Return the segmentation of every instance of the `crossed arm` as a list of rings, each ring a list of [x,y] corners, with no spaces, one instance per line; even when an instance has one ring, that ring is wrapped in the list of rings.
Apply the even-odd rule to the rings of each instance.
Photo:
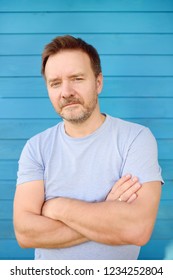
[[[73,246],[90,240],[107,244],[119,245],[122,244],[131,244],[142,245],[146,243],[150,237],[156,216],[160,197],[161,186],[160,182],[151,182],[143,184],[142,188],[137,180],[132,181],[130,177],[123,177],[115,184],[104,202],[93,203],[67,198],[57,198],[44,202],[44,190],[43,181],[35,181],[23,184],[17,187],[14,203],[14,226],[17,239],[21,247],[58,248]],[[117,200],[120,196],[122,201]]]

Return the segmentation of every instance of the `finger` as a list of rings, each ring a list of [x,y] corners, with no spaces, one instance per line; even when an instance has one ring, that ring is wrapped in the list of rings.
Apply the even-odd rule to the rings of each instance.
[[[142,185],[138,182],[136,183],[131,187],[125,191],[122,195],[120,195],[122,201],[123,201],[127,202],[133,194],[134,194],[140,189]]]
[[[136,193],[133,193],[129,199],[128,198],[127,203],[132,203],[135,199],[136,201],[137,196],[138,197]]]
[[[123,183],[125,183],[132,178],[132,175],[130,174],[128,174],[124,176],[117,181],[116,182],[113,186],[111,190],[112,193],[116,190],[123,185],[125,184]]]
[[[135,184],[136,184],[137,181],[138,183],[138,179],[136,176],[127,180],[122,184],[117,187],[117,185],[115,185],[112,189],[110,193],[113,194],[115,194],[115,200],[117,196],[118,197],[119,197],[130,188]]]

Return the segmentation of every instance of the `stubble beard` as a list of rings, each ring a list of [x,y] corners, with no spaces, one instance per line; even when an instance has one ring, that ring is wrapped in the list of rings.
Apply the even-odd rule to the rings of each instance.
[[[84,123],[87,119],[89,119],[92,114],[96,108],[98,101],[98,100],[97,96],[94,96],[86,106],[81,100],[72,99],[74,100],[66,100],[64,105],[60,106],[63,108],[58,112],[57,112],[63,119],[73,124],[80,124]],[[66,104],[74,103],[79,103],[75,105],[79,108],[71,107],[65,107]]]

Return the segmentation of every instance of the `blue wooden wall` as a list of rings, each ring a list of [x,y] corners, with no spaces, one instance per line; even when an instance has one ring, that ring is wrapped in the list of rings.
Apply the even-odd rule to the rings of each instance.
[[[81,37],[95,46],[100,53],[105,79],[103,92],[100,98],[102,110],[112,115],[146,125],[151,129],[157,139],[159,148],[159,160],[163,170],[163,176],[165,181],[158,216],[153,234],[150,242],[142,248],[139,259],[173,259],[173,125],[173,0],[89,0],[85,1],[77,0],[7,0],[0,0],[0,259],[33,259],[33,249],[20,249],[15,239],[12,222],[12,210],[18,159],[22,148],[27,139],[59,121],[48,99],[46,89],[40,73],[41,57],[43,46],[56,36],[62,34],[70,34]]]

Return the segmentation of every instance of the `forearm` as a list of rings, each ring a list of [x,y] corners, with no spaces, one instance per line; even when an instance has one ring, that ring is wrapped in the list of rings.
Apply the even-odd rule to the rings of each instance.
[[[88,238],[89,239],[94,241],[111,245],[115,245],[128,244],[133,243],[130,232],[134,229],[135,225],[134,220],[131,216],[130,212],[130,206],[125,203],[112,201],[103,202],[95,203],[90,203],[78,200],[65,198],[60,198],[62,203],[64,207],[62,212],[58,211],[56,218]],[[128,228],[128,235],[127,233]]]
[[[90,240],[111,245],[133,244],[138,245],[143,245],[149,240],[153,227],[158,207],[159,197],[159,192],[155,188],[159,186],[153,185],[152,191],[150,192],[151,196],[148,196],[148,185],[144,188],[141,195],[132,204],[116,201],[110,201],[95,203],[90,203],[78,200],[65,198],[59,198],[57,202],[57,207],[54,218],[59,220],[85,236]],[[146,208],[145,200],[149,204]]]
[[[20,246],[26,248],[61,248],[73,246],[87,241],[87,239],[79,233],[62,222],[60,221],[56,221],[46,217],[27,212],[19,217],[14,220],[14,224],[16,236]]]

